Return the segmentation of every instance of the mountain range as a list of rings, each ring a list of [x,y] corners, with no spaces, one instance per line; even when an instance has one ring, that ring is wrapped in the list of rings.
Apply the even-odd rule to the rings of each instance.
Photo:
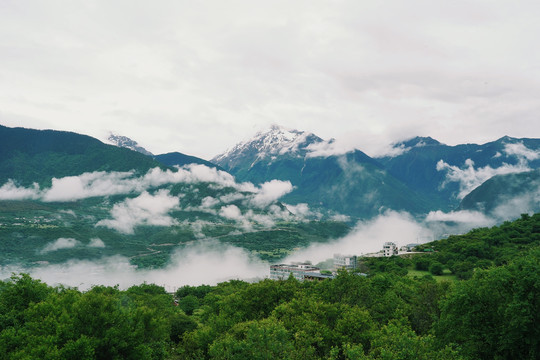
[[[461,201],[467,194],[495,175],[528,172],[540,168],[540,139],[518,139],[506,137],[481,145],[471,144],[448,146],[428,137],[418,137],[394,144],[391,155],[373,158],[359,150],[334,154],[318,150],[331,148],[333,140],[325,141],[313,134],[274,126],[269,131],[259,133],[251,140],[240,143],[233,148],[211,160],[232,174],[240,181],[262,182],[272,178],[291,182],[295,189],[281,199],[286,202],[297,203],[303,202],[311,206],[341,213],[359,219],[372,217],[388,209],[408,211],[413,214],[422,214],[436,210],[448,211],[458,208]],[[483,191],[484,196],[492,196]]]
[[[152,157],[128,149],[106,144],[87,136],[68,132],[0,127],[0,168],[1,172],[0,195],[0,267],[20,265],[28,266],[61,263],[71,259],[94,260],[107,256],[120,255],[128,257],[131,263],[140,267],[163,267],[177,249],[196,243],[227,243],[244,249],[263,259],[273,260],[284,257],[296,248],[343,236],[351,229],[347,223],[334,221],[319,221],[292,213],[277,199],[291,187],[290,183],[273,181],[257,186],[250,183],[239,183],[228,173],[199,159],[178,154],[172,155],[182,158],[182,166],[169,166],[156,161],[167,157]]]
[[[333,151],[334,140],[327,141],[311,133],[274,126],[208,161],[177,152],[155,155],[127,137],[116,135],[108,140],[116,145],[109,145],[89,136],[61,131],[0,127],[0,266],[17,260],[37,265],[42,262],[61,262],[74,256],[80,258],[124,254],[137,266],[158,266],[167,262],[168,257],[178,246],[210,239],[242,247],[266,259],[280,259],[298,247],[315,242],[324,242],[345,235],[357,221],[370,219],[389,210],[408,212],[420,219],[434,211],[481,211],[492,217],[506,211],[540,212],[540,139],[518,139],[506,137],[481,145],[471,144],[448,146],[428,137],[419,137],[394,144],[390,156],[372,157],[358,149],[347,152]]]

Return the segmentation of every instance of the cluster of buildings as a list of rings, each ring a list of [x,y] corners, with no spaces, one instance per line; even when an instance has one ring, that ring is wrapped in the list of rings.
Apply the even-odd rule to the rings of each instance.
[[[271,265],[270,268],[270,278],[276,280],[286,280],[291,274],[296,279],[300,281],[307,280],[321,280],[335,277],[337,271],[341,269],[349,270],[353,270],[357,268],[357,256],[353,255],[348,255],[334,254],[333,263],[333,271],[321,271],[321,269],[308,263],[281,264]]]
[[[358,265],[358,257],[355,255],[348,255],[334,254],[333,259],[333,271],[325,271],[309,263],[277,264],[270,266],[270,279],[279,280],[287,280],[291,275],[296,279],[300,281],[309,280],[321,280],[335,277],[338,270],[342,270],[353,271],[357,269]],[[382,251],[365,256],[383,256],[388,257],[397,255],[401,252],[411,252],[417,244],[408,244],[398,249],[397,245],[392,242],[385,242]]]

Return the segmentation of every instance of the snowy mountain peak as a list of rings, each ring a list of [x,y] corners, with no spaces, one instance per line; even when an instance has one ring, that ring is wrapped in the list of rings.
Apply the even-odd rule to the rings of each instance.
[[[107,139],[111,144],[120,147],[128,148],[128,149],[139,152],[145,155],[152,156],[154,155],[141,146],[139,146],[137,142],[125,136],[118,135],[111,133]]]
[[[273,124],[269,130],[257,133],[252,139],[238,144],[234,147],[223,154],[217,156],[211,161],[222,166],[229,167],[240,158],[244,159],[248,158],[254,161],[281,156],[303,157],[310,151],[306,148],[312,144],[324,141],[312,133],[289,129]]]
[[[296,153],[312,143],[322,141],[321,139],[311,133],[295,130],[290,130],[273,124],[269,131],[257,133],[255,137],[250,142],[258,148],[261,156],[278,154],[282,155],[286,153]]]

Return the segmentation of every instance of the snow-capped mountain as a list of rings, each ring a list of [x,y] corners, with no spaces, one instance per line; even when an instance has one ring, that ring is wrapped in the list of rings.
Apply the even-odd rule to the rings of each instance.
[[[114,145],[119,147],[123,147],[149,156],[153,156],[153,154],[144,148],[138,145],[138,142],[135,141],[125,136],[118,135],[111,133],[107,139],[110,143]]]
[[[295,189],[282,200],[291,203],[306,203],[311,206],[324,208],[358,217],[369,217],[384,209],[405,210],[414,213],[436,210],[448,211],[456,208],[467,194],[495,175],[527,172],[540,167],[540,139],[517,139],[506,136],[498,140],[481,145],[469,144],[449,146],[429,137],[417,137],[394,144],[391,154],[378,158],[372,158],[357,149],[340,155],[328,155],[316,150],[332,145],[332,140],[326,141],[311,133],[274,126],[269,131],[256,134],[251,140],[241,143],[225,153],[214,158],[214,162],[233,174],[240,181],[248,181],[259,184],[272,179],[289,180]]]
[[[248,161],[252,165],[259,161],[271,162],[279,157],[304,158],[309,151],[311,145],[323,142],[321,138],[311,133],[295,130],[290,130],[280,126],[274,125],[267,131],[257,133],[254,137],[247,141],[238,143],[238,144],[224,153],[213,158],[211,162],[217,164],[226,169],[234,169]]]
[[[344,154],[326,156],[316,155],[316,150],[327,145],[331,145],[333,140],[326,141],[311,133],[295,130],[289,130],[274,125],[269,131],[257,133],[251,140],[240,143],[225,153],[216,157],[212,161],[234,175],[238,181],[247,181],[259,184],[274,179],[291,182],[295,189],[282,199],[292,204],[306,203],[312,208],[363,218],[373,216],[385,209],[405,210],[416,214],[428,209],[428,200],[421,198],[402,183],[386,172],[382,165],[358,149]]]

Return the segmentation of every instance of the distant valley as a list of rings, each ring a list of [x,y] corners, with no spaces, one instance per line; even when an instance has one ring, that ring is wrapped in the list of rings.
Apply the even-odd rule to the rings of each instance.
[[[117,135],[109,139],[110,145],[85,135],[51,130],[44,131],[0,126],[0,266],[59,264],[71,259],[88,260],[117,255],[127,257],[131,264],[140,268],[159,268],[167,265],[172,255],[183,247],[206,241],[228,244],[243,249],[257,258],[275,262],[310,244],[330,242],[348,235],[355,225],[391,212],[409,214],[419,222],[436,221],[451,225],[459,212],[480,213],[498,222],[525,212],[540,212],[540,139],[503,138],[483,145],[446,146],[431,138],[416,138],[393,145],[392,156],[373,158],[359,150],[342,153],[331,153],[332,143],[310,133],[275,126],[209,161],[177,152],[155,155],[129,138]]]

